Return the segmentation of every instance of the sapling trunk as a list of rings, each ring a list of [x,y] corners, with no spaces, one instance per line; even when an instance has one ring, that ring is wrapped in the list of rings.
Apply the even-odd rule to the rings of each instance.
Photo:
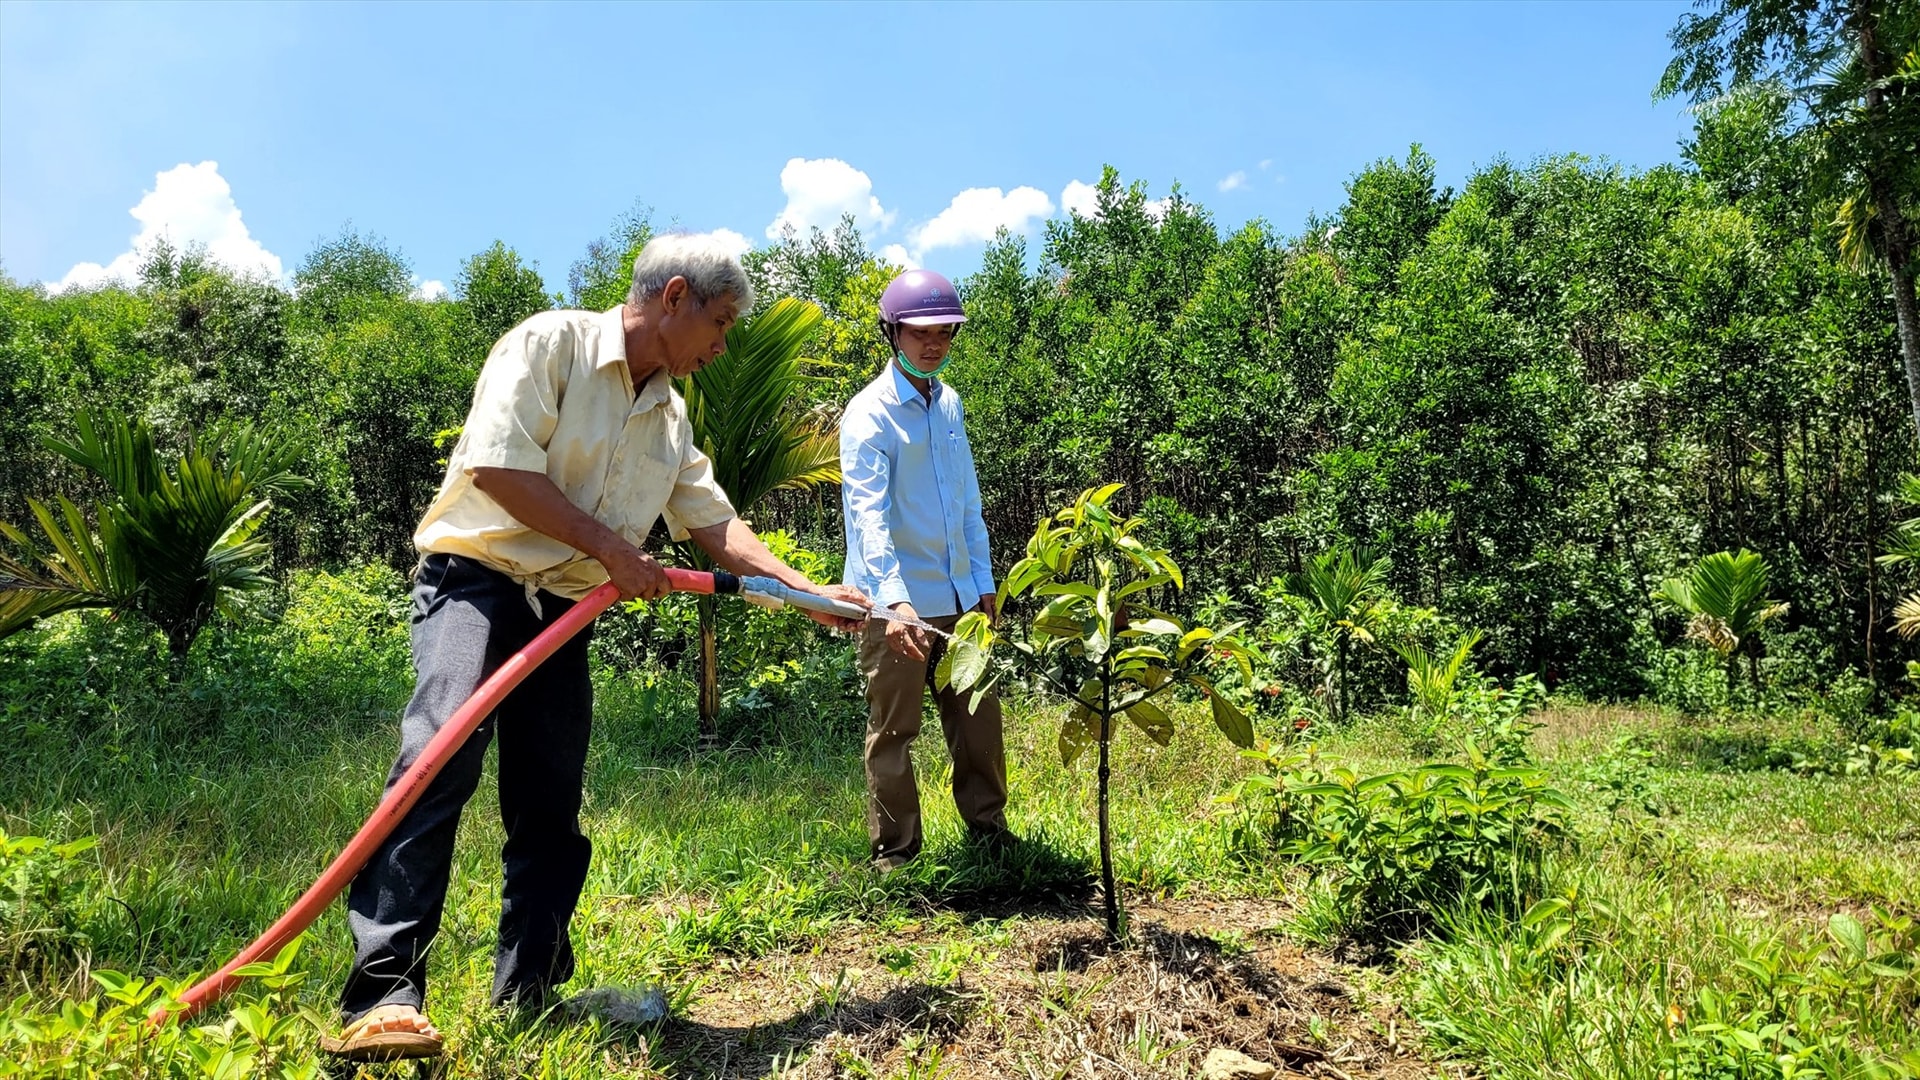
[[[1111,707],[1111,672],[1109,663],[1103,659],[1099,744],[1099,760],[1097,774],[1097,805],[1098,837],[1101,859],[1106,923],[1110,939],[1117,941],[1122,938],[1119,902],[1116,894],[1110,838],[1108,802],[1110,769],[1109,752],[1112,728]]]

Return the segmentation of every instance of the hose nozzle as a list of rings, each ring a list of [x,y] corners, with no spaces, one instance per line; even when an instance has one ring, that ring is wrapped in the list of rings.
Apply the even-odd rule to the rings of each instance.
[[[858,605],[790,587],[774,579],[766,577],[749,576],[739,578],[739,593],[743,600],[770,610],[778,610],[789,605],[806,610],[858,621],[863,621],[870,616],[869,610]]]

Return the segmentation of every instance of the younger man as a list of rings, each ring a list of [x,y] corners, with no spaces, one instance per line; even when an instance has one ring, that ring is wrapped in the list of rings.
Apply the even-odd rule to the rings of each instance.
[[[850,402],[841,421],[842,494],[848,552],[844,583],[899,613],[948,631],[968,608],[995,618],[995,594],[977,479],[958,394],[938,379],[964,314],[952,285],[938,273],[918,269],[897,276],[880,301],[881,327],[894,353],[885,370]],[[906,624],[873,618],[862,629],[859,653],[870,711],[864,754],[871,856],[875,869],[888,873],[916,857],[923,844],[920,804],[908,748],[921,729],[923,692],[933,689],[953,767],[953,795],[971,837],[997,844],[1010,840],[1004,813],[1007,791],[1000,704],[991,693],[970,713],[967,694],[933,688],[930,677],[940,650],[930,634]]]

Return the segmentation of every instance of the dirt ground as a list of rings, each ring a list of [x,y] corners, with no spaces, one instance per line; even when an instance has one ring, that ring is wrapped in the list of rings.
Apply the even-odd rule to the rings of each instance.
[[[651,1050],[676,1075],[728,1077],[1097,1077],[1197,1076],[1208,1051],[1222,1046],[1278,1067],[1278,1075],[1355,1079],[1447,1076],[1409,1049],[1408,1022],[1386,1002],[1355,991],[1356,969],[1265,933],[1286,911],[1271,901],[1195,899],[1136,904],[1131,913],[1134,946],[1111,948],[1097,916],[1085,910],[1022,914],[996,933],[970,935],[912,924],[893,934],[854,933],[814,949],[747,960],[720,960],[695,1002],[663,1027]]]

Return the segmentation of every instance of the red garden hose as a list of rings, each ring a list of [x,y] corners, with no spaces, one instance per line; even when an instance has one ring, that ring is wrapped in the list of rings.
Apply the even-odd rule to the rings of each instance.
[[[224,966],[182,994],[176,1003],[157,1007],[149,1016],[148,1023],[158,1025],[170,1018],[188,1019],[229,992],[240,980],[233,972],[246,965],[271,958],[315,921],[326,907],[349,883],[418,800],[442,766],[523,679],[618,598],[617,588],[609,582],[595,589],[496,670],[431,739],[418,758],[386,794],[369,819],[321,875],[276,922]],[[666,568],[672,591],[705,594],[740,591],[739,580],[732,575]]]

